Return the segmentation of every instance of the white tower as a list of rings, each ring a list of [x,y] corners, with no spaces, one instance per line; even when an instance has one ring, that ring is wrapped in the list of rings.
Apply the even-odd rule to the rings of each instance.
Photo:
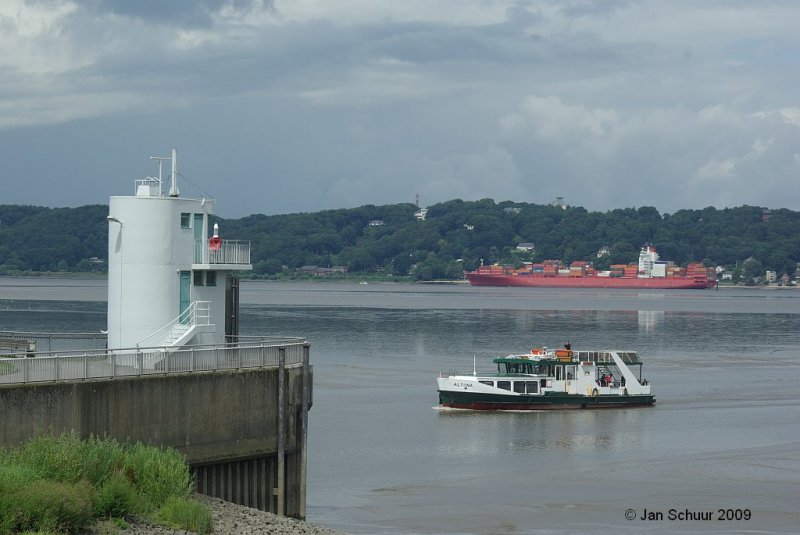
[[[225,342],[225,275],[230,270],[251,270],[249,242],[223,240],[217,236],[209,239],[209,216],[213,214],[215,200],[180,198],[177,186],[176,153],[173,149],[171,158],[159,158],[159,176],[135,180],[135,196],[111,196],[109,207],[108,349],[197,344],[217,344]],[[160,169],[163,159],[171,159],[172,173],[169,195],[165,195]]]

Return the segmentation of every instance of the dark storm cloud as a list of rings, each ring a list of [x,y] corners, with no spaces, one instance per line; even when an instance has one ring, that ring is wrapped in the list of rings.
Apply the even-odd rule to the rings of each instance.
[[[252,2],[52,2],[21,17],[0,2],[0,157],[9,175],[26,177],[4,193],[7,202],[69,204],[100,202],[110,193],[127,193],[130,179],[153,172],[148,157],[179,148],[182,173],[215,194],[227,216],[412,201],[418,192],[424,205],[456,197],[548,202],[558,195],[592,210],[652,204],[665,212],[694,206],[756,204],[777,207],[799,197],[797,132],[800,122],[795,61],[800,45],[795,29],[800,9],[784,1],[764,2],[758,10],[741,1],[607,2],[537,0],[446,0],[397,4],[355,1]]]
[[[225,6],[229,6],[235,10],[243,10],[256,4],[272,6],[272,0],[132,0],[128,1],[112,0],[84,0],[80,3],[83,8],[98,14],[110,13],[154,23],[180,26],[185,27],[212,27],[212,14],[218,11]]]

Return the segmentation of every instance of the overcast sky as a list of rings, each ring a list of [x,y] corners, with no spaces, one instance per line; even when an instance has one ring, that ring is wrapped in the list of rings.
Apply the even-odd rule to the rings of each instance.
[[[528,0],[337,0],[0,0],[0,204],[75,206],[107,202],[110,195],[132,195],[134,180],[158,172],[149,156],[166,156],[176,147],[183,195],[213,195],[221,217],[299,212],[414,201],[417,193],[423,206],[456,198],[547,203],[562,195],[568,204],[594,210],[647,206],[671,213],[679,209],[749,205],[800,210],[800,3],[795,0]]]

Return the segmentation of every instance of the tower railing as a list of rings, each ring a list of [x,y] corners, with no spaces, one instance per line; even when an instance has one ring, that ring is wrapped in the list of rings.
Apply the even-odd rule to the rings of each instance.
[[[211,264],[246,265],[250,264],[250,242],[238,240],[221,240],[217,246],[211,246],[207,240],[197,240],[195,243],[195,263],[200,264]]]

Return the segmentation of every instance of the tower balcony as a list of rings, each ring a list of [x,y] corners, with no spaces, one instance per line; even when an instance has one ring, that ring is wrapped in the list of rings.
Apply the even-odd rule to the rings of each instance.
[[[250,242],[238,240],[220,240],[216,245],[206,240],[195,240],[195,249],[194,262],[192,265],[192,270],[242,270],[240,271],[252,270],[252,266],[250,262]]]

